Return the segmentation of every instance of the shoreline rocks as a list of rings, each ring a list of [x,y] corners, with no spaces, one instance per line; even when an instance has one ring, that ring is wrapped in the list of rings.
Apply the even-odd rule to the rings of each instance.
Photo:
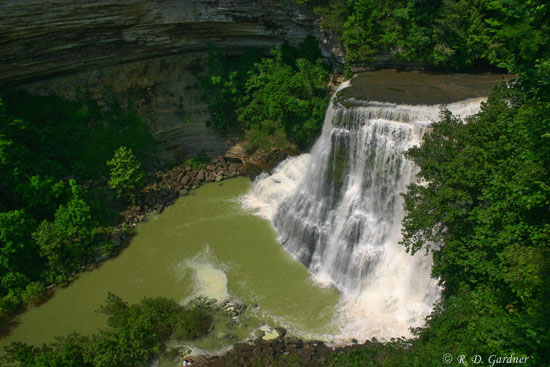
[[[208,367],[218,367],[233,366],[248,367],[264,365],[267,366],[271,365],[284,366],[286,361],[294,361],[292,365],[309,366],[324,366],[329,365],[334,358],[335,354],[350,351],[360,350],[369,346],[373,342],[367,341],[362,344],[356,344],[339,347],[333,347],[326,344],[322,341],[307,341],[294,337],[279,337],[272,340],[264,340],[260,338],[250,343],[235,343],[233,349],[220,356],[205,356],[195,357],[193,366]]]
[[[245,167],[242,163],[234,162],[228,162],[222,157],[216,157],[211,159],[209,164],[198,169],[186,164],[179,165],[167,171],[155,174],[152,179],[152,182],[144,188],[142,193],[138,198],[135,206],[127,210],[124,222],[115,228],[120,232],[124,226],[134,227],[139,222],[145,219],[147,214],[154,213],[160,213],[180,197],[188,195],[192,190],[197,188],[206,183],[216,182],[220,182],[225,179],[241,176],[246,176],[247,172]],[[116,240],[115,245],[120,241]]]

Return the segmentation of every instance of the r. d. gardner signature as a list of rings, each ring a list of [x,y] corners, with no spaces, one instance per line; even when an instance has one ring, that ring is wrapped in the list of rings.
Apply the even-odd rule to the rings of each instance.
[[[459,355],[455,358],[449,353],[445,353],[442,357],[443,363],[449,364],[455,361],[457,364],[466,366],[470,364],[474,365],[479,364],[486,364],[490,367],[492,367],[496,364],[504,364],[508,365],[519,364],[524,364],[528,362],[529,356],[517,356],[513,353],[509,355],[502,356],[494,355],[490,355],[486,360],[480,355],[475,355],[471,357],[464,355]]]

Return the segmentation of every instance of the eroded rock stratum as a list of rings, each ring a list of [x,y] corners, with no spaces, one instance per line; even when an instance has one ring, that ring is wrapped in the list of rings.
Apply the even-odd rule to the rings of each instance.
[[[313,16],[289,1],[281,0],[206,0],[51,0],[4,0],[0,4],[0,84],[17,84],[69,73],[163,56],[205,51],[209,44],[237,52],[244,47],[255,47],[267,50],[284,40],[294,43],[301,41],[308,34],[313,34],[322,42],[324,55],[335,60],[341,58],[341,53],[332,38],[320,31],[318,23]]]

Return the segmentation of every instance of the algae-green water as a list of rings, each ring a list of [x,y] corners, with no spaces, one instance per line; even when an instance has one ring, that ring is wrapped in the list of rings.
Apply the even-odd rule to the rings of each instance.
[[[128,246],[115,258],[107,261],[97,269],[80,274],[78,279],[65,288],[58,289],[50,300],[40,306],[31,308],[19,315],[16,321],[19,325],[0,341],[0,348],[14,341],[21,341],[36,345],[54,341],[56,336],[66,335],[74,331],[88,335],[106,326],[106,318],[96,311],[106,298],[108,292],[113,292],[132,304],[145,297],[162,296],[172,298],[183,304],[195,296],[204,295],[219,299],[227,297],[237,298],[249,306],[258,305],[249,328],[259,325],[263,319],[286,326],[291,332],[304,337],[318,337],[335,332],[336,307],[339,296],[334,289],[316,287],[305,267],[290,256],[277,241],[275,232],[269,222],[241,208],[237,198],[249,189],[251,182],[243,177],[217,183],[207,184],[178,200],[161,214],[153,216],[137,226],[135,235]],[[241,337],[252,330],[240,330]]]

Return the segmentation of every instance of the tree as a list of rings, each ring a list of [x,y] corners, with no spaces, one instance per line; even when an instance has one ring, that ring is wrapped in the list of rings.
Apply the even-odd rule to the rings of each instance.
[[[107,162],[107,164],[110,168],[111,176],[109,183],[110,187],[116,191],[119,198],[124,194],[130,198],[133,201],[137,192],[142,186],[144,175],[141,169],[141,164],[134,155],[131,149],[124,146],[122,146],[116,150],[112,159]]]
[[[130,305],[115,295],[109,294],[104,306],[101,307],[100,312],[108,316],[109,329],[101,331],[93,337],[90,346],[90,356],[94,366],[103,367],[130,367],[142,364],[161,352],[163,344],[169,337],[180,319],[183,308],[174,301],[164,298],[145,298],[137,304]]]
[[[35,263],[36,257],[36,245],[28,235],[36,228],[36,222],[26,214],[25,210],[15,210],[8,212],[0,213],[0,273],[3,277],[5,271],[18,272],[29,274],[33,274],[38,264]]]
[[[328,73],[324,68],[321,60],[312,63],[305,59],[296,59],[296,69],[284,62],[281,47],[272,50],[273,58],[264,58],[250,71],[242,101],[242,106],[238,111],[238,118],[245,130],[258,131],[266,135],[275,135],[280,132],[294,142],[303,145],[309,144],[321,129],[325,110],[328,104],[326,84],[328,80]]]
[[[50,219],[61,201],[65,201],[67,192],[65,184],[61,181],[55,181],[52,177],[36,175],[30,177],[22,182],[15,188],[15,192],[19,195],[21,202],[21,206],[25,207],[28,213],[32,213],[33,217],[38,220]]]
[[[431,340],[444,340],[462,353],[490,353],[495,350],[531,356],[534,364],[539,364],[548,357],[550,315],[546,306],[550,301],[550,163],[550,94],[550,63],[542,62],[532,72],[524,74],[509,88],[500,88],[492,94],[480,113],[463,122],[447,111],[443,111],[442,118],[425,137],[421,146],[410,149],[406,155],[420,167],[418,182],[409,186],[409,191],[404,195],[407,214],[403,222],[403,245],[413,253],[423,248],[433,251],[433,275],[440,278],[445,287],[444,297],[439,309],[431,315],[428,326],[420,335],[420,342],[429,344]]]
[[[203,79],[205,92],[203,96],[208,104],[211,118],[207,124],[221,130],[234,125],[247,133],[247,142],[246,149],[250,152],[260,149],[266,151],[274,147],[284,149],[296,144],[306,147],[317,136],[321,128],[325,111],[328,104],[327,86],[329,79],[328,67],[321,59],[322,54],[315,37],[309,35],[296,48],[286,42],[271,51],[272,57],[260,58],[256,52],[246,51],[237,61],[226,58],[217,50],[212,48],[209,53],[209,65],[207,77]]]
[[[92,233],[95,223],[92,219],[90,209],[82,197],[81,187],[77,185],[75,180],[70,180],[69,184],[71,191],[71,198],[66,205],[60,205],[56,212],[52,222],[44,221],[40,224],[33,236],[40,248],[40,254],[48,260],[50,267],[50,280],[55,281],[59,276],[62,281],[68,271],[76,270],[86,257],[91,255]]]

